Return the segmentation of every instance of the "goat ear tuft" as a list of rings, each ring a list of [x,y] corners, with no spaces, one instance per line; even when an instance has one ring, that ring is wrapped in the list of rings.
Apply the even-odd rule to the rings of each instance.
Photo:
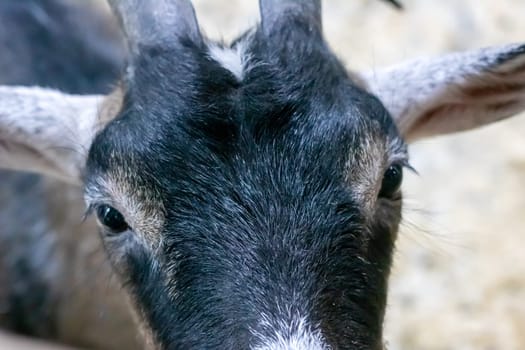
[[[98,109],[103,97],[95,95],[91,96],[76,96],[64,94],[54,90],[34,87],[24,87],[0,86],[0,168],[41,173],[59,178],[75,184],[81,183],[81,174],[90,144],[98,128]]]
[[[370,91],[379,97],[395,119],[400,131],[409,142],[425,137],[467,130],[507,118],[525,110],[525,43],[487,48],[469,52],[449,54],[438,58],[416,60],[393,67],[367,73],[363,75]]]

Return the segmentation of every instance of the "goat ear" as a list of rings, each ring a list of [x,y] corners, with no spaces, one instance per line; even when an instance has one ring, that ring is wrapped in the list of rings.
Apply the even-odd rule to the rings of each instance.
[[[87,154],[88,149],[97,129],[97,110],[103,96],[76,96],[64,94],[54,90],[32,87],[0,86],[0,168],[41,173],[57,177],[72,183],[80,183],[82,170]]]
[[[421,59],[381,70],[374,71],[363,75],[370,91],[378,96],[396,121],[399,129],[407,141],[414,141],[421,138],[467,130],[509,117],[525,109],[525,44],[487,48],[470,52],[450,54],[432,59]]]

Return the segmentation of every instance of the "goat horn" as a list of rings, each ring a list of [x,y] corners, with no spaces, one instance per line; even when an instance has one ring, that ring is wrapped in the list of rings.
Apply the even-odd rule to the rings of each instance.
[[[272,31],[277,21],[285,14],[291,14],[306,18],[320,29],[322,28],[321,0],[260,0],[261,25],[263,29],[267,34]]]
[[[195,12],[190,0],[108,0],[113,11],[119,20],[128,41],[132,53],[136,53],[140,46],[172,46],[177,37],[185,36],[197,42],[202,41],[202,36],[200,32]]]

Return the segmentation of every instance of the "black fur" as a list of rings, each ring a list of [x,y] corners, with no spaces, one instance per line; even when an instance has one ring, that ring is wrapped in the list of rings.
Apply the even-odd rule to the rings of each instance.
[[[392,119],[378,100],[355,86],[343,67],[324,42],[321,33],[303,17],[290,15],[280,19],[269,31],[258,30],[247,35],[249,63],[242,81],[211,59],[204,44],[182,37],[171,47],[140,47],[140,55],[132,59],[133,74],[126,82],[126,95],[121,114],[96,137],[89,153],[86,180],[87,188],[100,188],[100,178],[111,179],[126,173],[132,196],[149,192],[151,197],[139,198],[166,216],[161,232],[162,244],[157,254],[134,238],[139,232],[130,231],[106,238],[107,247],[158,342],[166,349],[247,349],[258,342],[253,332],[272,337],[275,332],[260,323],[263,314],[271,324],[294,322],[296,314],[307,317],[312,326],[319,325],[326,342],[334,349],[380,349],[387,280],[400,212],[399,200],[378,199],[374,216],[369,218],[353,184],[347,180],[349,170],[366,166],[359,158],[370,138],[403,148]]]

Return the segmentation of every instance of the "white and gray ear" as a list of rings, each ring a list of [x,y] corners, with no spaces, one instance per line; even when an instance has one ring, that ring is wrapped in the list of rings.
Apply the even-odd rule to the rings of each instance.
[[[362,75],[370,92],[378,96],[396,121],[399,129],[407,141],[414,141],[421,138],[467,130],[512,116],[525,109],[525,44],[515,44],[498,47],[487,48],[469,52],[451,54],[431,59],[420,59],[392,67],[373,71]]]
[[[103,96],[77,96],[65,94],[55,90],[33,87],[0,86],[0,168],[34,172],[50,175],[74,183],[80,183],[81,174],[88,150],[97,129],[98,108]]]

